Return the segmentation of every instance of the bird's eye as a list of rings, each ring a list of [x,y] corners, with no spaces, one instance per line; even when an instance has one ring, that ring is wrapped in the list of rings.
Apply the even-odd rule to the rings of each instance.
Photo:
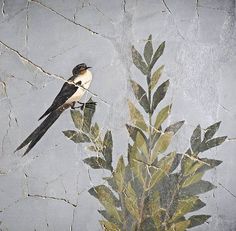
[[[82,83],[82,81],[80,81],[75,85],[81,85]]]

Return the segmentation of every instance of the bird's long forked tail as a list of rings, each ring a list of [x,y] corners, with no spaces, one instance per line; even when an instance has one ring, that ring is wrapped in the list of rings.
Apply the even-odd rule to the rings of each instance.
[[[23,155],[23,156],[27,154],[36,144],[42,137],[46,132],[59,117],[62,113],[64,111],[71,106],[69,105],[64,105],[53,111],[49,114],[46,118],[31,134],[23,141],[21,145],[19,145],[15,151],[15,152],[21,149],[28,144],[29,144],[26,150]]]

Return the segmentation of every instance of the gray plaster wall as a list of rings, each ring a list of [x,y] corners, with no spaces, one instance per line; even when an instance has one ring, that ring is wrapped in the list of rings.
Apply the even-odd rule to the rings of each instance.
[[[142,50],[148,35],[153,34],[153,43],[157,47],[162,41],[166,41],[166,49],[158,64],[165,64],[163,80],[169,78],[171,83],[166,102],[173,102],[172,114],[167,123],[183,119],[187,122],[174,139],[174,148],[183,151],[188,147],[189,137],[195,126],[200,123],[203,128],[217,121],[223,121],[218,135],[226,135],[230,138],[221,146],[207,153],[208,157],[223,160],[221,165],[207,174],[206,178],[213,182],[218,187],[200,197],[208,204],[201,212],[212,215],[209,223],[194,229],[196,231],[204,230],[231,231],[236,230],[236,199],[235,166],[236,158],[234,137],[236,137],[236,106],[235,102],[236,66],[235,0],[123,0],[83,0],[37,0],[0,0],[0,7],[0,180],[0,229],[5,231],[46,230],[77,230],[90,231],[101,230],[99,223],[100,216],[97,211],[102,206],[86,192],[89,188],[102,182],[101,177],[105,176],[106,172],[93,171],[81,161],[90,155],[83,145],[77,145],[69,141],[61,131],[74,128],[69,111],[65,112],[28,155],[22,158],[23,151],[14,153],[15,149],[32,130],[39,124],[37,120],[50,104],[63,83],[57,76],[70,77],[72,68],[79,63],[84,62],[91,66],[94,78],[90,90],[98,96],[92,98],[98,103],[94,120],[98,122],[105,132],[109,128],[113,132],[115,158],[126,151],[129,139],[124,124],[129,122],[127,98],[133,98],[128,80],[141,75],[132,63],[130,50],[132,43],[137,49]],[[90,97],[89,92],[84,99]]]

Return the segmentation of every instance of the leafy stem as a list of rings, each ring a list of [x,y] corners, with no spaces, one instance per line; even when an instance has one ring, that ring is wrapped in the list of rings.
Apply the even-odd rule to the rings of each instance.
[[[90,109],[85,108],[83,112],[72,110],[71,114],[76,130],[68,130],[63,133],[75,143],[88,143],[90,151],[98,154],[82,160],[93,169],[103,169],[108,170],[109,177],[105,177],[106,183],[101,185],[95,186],[89,190],[90,194],[99,200],[104,209],[98,212],[105,218],[99,222],[105,231],[143,231],[147,230],[154,231],[184,231],[193,227],[201,225],[209,219],[210,215],[194,215],[189,217],[188,213],[199,210],[206,205],[197,195],[211,190],[216,187],[210,182],[202,180],[204,173],[222,163],[222,161],[218,160],[198,157],[199,153],[220,145],[225,141],[226,137],[213,137],[219,128],[221,122],[214,123],[202,131],[200,124],[195,128],[190,138],[190,148],[183,154],[173,151],[166,153],[173,137],[183,125],[185,121],[179,121],[166,127],[165,122],[170,114],[172,105],[167,105],[158,111],[159,103],[165,98],[169,85],[169,79],[158,85],[163,70],[164,64],[154,71],[153,69],[157,61],[164,52],[165,42],[161,43],[154,53],[152,44],[152,38],[150,34],[144,48],[143,56],[132,45],[132,58],[134,64],[146,78],[147,90],[134,80],[130,81],[134,95],[142,111],[129,99],[128,104],[132,124],[126,124],[131,141],[128,145],[127,156],[128,161],[121,155],[116,165],[113,169],[113,144],[112,133],[108,129],[103,136],[97,123],[92,124],[92,118],[96,108]]]

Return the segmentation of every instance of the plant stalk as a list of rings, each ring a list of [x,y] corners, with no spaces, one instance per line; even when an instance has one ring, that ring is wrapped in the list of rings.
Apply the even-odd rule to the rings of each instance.
[[[148,151],[149,153],[147,162],[149,163],[151,158],[151,150],[152,138],[151,140],[152,134],[152,124],[151,99],[151,88],[150,84],[151,80],[151,69],[147,76],[148,93],[149,111],[148,115],[149,119],[148,134]],[[142,193],[140,204],[140,219],[138,223],[137,230],[138,231],[140,231],[142,222],[143,222],[143,216],[144,208],[145,204],[144,204],[146,196],[146,192],[145,189]],[[150,179],[147,169],[145,179],[144,188],[146,188]],[[146,166],[147,168],[150,166]]]

